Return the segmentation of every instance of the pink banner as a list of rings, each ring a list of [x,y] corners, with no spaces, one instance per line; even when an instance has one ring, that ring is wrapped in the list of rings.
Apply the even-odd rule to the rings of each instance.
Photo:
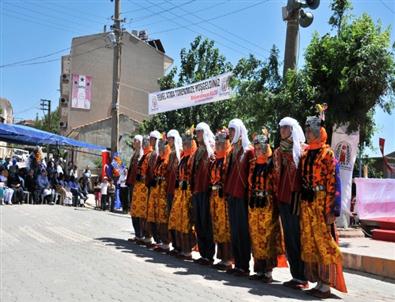
[[[368,219],[384,217],[395,217],[395,179],[379,179],[359,178],[355,178],[354,180],[356,184],[356,210],[360,219]]]
[[[90,76],[72,74],[72,101],[71,106],[72,108],[85,109],[89,110],[91,107],[91,99],[92,99],[91,95],[92,77]]]

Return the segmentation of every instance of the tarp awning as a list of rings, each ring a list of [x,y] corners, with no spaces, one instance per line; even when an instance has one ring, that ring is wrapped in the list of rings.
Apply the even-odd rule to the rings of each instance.
[[[92,144],[80,141],[45,131],[30,127],[21,125],[9,124],[0,124],[0,139],[7,142],[14,143],[30,145],[48,145],[65,146],[83,148],[94,150],[103,150],[107,148],[105,147]]]

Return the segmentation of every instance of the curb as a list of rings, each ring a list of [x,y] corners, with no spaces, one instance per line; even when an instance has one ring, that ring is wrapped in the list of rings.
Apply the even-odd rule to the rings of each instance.
[[[358,255],[346,252],[342,252],[343,258],[343,267],[349,269],[376,275],[387,278],[395,279],[395,260],[388,259],[369,256],[362,255]]]

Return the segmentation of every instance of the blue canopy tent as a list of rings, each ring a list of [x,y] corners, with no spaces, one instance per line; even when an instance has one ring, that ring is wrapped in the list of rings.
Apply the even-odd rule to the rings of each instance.
[[[83,148],[100,151],[106,149],[106,147],[92,144],[80,141],[48,132],[27,126],[11,124],[0,124],[0,140],[7,142],[19,144],[30,145],[53,145],[61,147],[72,147]]]

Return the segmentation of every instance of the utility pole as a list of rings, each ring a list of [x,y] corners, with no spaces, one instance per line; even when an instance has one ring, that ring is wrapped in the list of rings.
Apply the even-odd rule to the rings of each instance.
[[[299,39],[299,10],[294,10],[289,14],[287,22],[286,37],[285,47],[283,75],[285,76],[288,69],[296,69],[296,61],[298,53]]]
[[[46,111],[47,111],[48,127],[48,131],[51,131],[51,100],[43,99],[41,99],[40,102],[40,109],[45,112]]]
[[[111,150],[112,154],[118,152],[119,146],[119,139],[118,141],[119,133],[119,94],[120,72],[121,46],[121,36],[122,30],[121,30],[120,7],[120,0],[114,0],[114,14],[113,18],[114,24],[113,23],[112,28],[115,38],[114,44],[113,67],[113,74],[112,97],[112,121],[111,144]]]

